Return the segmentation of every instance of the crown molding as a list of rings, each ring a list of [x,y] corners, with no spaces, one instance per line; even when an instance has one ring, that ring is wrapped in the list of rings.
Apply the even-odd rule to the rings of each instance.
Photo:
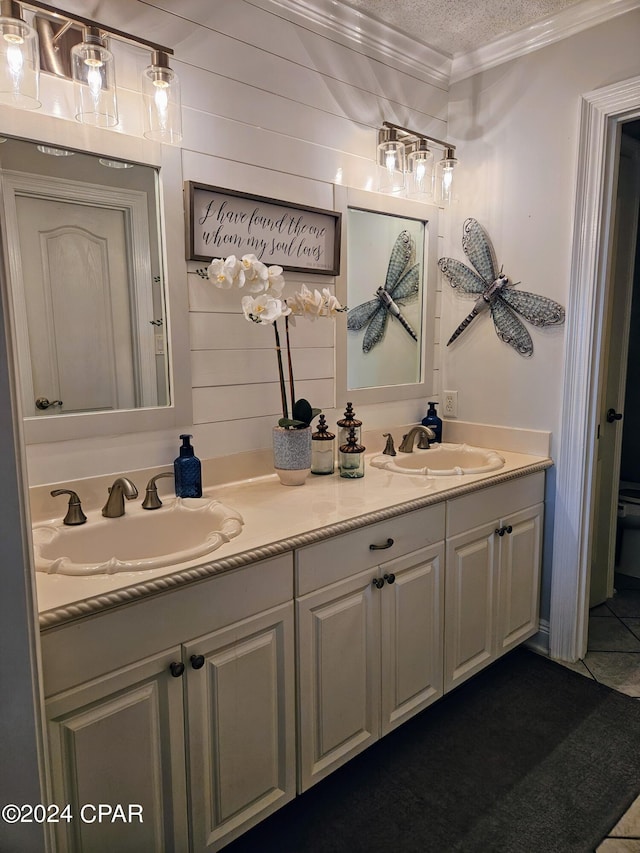
[[[247,0],[252,4],[270,12],[274,12],[294,23],[301,24],[322,36],[329,34],[332,39],[348,47],[410,75],[440,88],[448,89],[451,69],[451,57],[402,33],[390,26],[374,19],[349,6],[329,0]]]
[[[450,82],[455,82],[521,56],[525,55],[640,7],[640,0],[609,0],[605,3],[600,0],[585,0],[567,8],[556,15],[549,17],[517,32],[503,37],[479,49],[455,56],[452,63]]]

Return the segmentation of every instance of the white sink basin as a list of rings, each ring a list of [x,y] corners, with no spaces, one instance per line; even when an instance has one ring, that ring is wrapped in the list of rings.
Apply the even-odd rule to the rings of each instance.
[[[177,499],[156,510],[143,510],[140,504],[126,506],[125,515],[119,518],[104,518],[99,510],[88,513],[86,523],[79,526],[65,526],[61,521],[33,526],[34,553],[37,571],[70,575],[92,575],[152,569],[180,563],[209,554],[242,532],[243,520],[239,513],[217,501],[208,498],[188,499]]]
[[[504,466],[506,460],[495,451],[481,448],[472,447],[465,444],[435,444],[427,450],[414,449],[412,453],[397,453],[396,457],[380,454],[371,459],[372,466],[403,474],[431,476],[450,476],[483,473],[498,470]]]

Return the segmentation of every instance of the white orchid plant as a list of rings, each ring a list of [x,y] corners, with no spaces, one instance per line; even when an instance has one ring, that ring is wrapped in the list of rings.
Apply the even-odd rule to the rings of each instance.
[[[285,284],[282,266],[266,266],[253,254],[248,254],[239,259],[232,255],[224,259],[214,259],[207,269],[207,276],[218,288],[227,289],[235,287],[246,291],[241,301],[243,312],[246,319],[257,324],[272,324],[274,329],[283,416],[278,422],[281,427],[296,429],[306,428],[321,411],[312,407],[306,399],[296,399],[289,334],[289,325],[295,325],[295,317],[302,316],[314,320],[320,317],[332,317],[347,310],[327,288],[311,291],[304,284],[291,298],[283,299],[282,294]],[[291,418],[289,412],[279,333],[277,321],[284,317],[289,382],[291,402]]]

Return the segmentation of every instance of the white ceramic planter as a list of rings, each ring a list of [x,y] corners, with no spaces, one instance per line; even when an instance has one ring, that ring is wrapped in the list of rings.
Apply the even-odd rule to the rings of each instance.
[[[277,426],[273,428],[273,450],[274,468],[280,480],[283,485],[300,485],[304,483],[311,469],[312,443],[310,426],[303,429],[288,429]]]

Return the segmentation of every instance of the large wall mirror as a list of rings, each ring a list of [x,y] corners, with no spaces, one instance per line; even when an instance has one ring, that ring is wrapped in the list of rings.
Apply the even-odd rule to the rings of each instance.
[[[185,397],[176,391],[172,361],[174,336],[171,340],[167,282],[168,274],[161,215],[161,168],[113,155],[100,156],[64,146],[4,136],[0,144],[0,178],[2,182],[3,252],[11,300],[14,347],[26,441],[32,443],[81,437],[115,431],[157,428],[176,422],[176,401]]]
[[[373,403],[421,397],[433,392],[433,361],[437,267],[437,207],[414,201],[336,186],[336,206],[343,214],[342,272],[336,282],[339,299],[348,306],[347,322],[336,343],[338,405],[349,400],[361,403]]]

